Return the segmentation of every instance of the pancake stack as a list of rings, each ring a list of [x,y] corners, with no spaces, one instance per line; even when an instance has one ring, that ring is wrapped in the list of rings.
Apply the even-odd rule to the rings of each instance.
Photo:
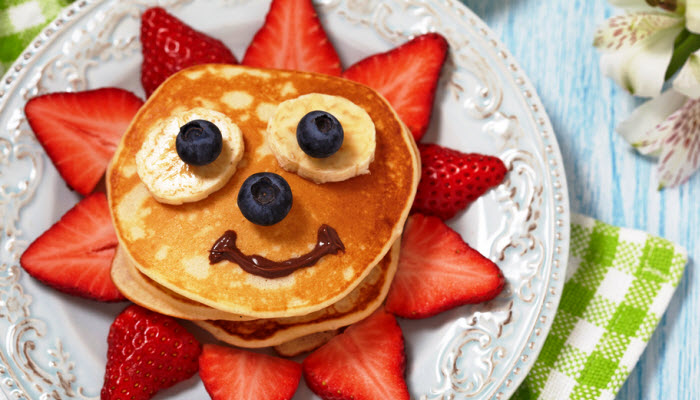
[[[138,113],[122,139],[107,173],[108,199],[120,246],[113,263],[112,278],[124,295],[136,303],[161,313],[194,321],[219,339],[240,347],[278,346],[280,353],[291,355],[320,345],[338,329],[363,319],[381,305],[387,293],[397,267],[400,236],[414,197],[420,174],[419,158],[412,136],[386,100],[370,88],[345,79],[312,73],[256,69],[238,66],[212,64],[192,67],[172,76],[154,92]],[[376,132],[376,149],[367,173],[336,182],[317,183],[282,168],[267,142],[268,124],[281,102],[312,93],[341,97],[364,109],[372,119]],[[233,175],[222,187],[200,200],[175,205],[157,201],[137,174],[136,156],[148,133],[170,116],[201,108],[222,113],[237,125],[242,133],[245,149]],[[211,249],[226,231],[235,231],[235,243],[241,253],[281,262],[308,253],[318,241],[318,231],[323,226],[333,227],[342,242],[345,251],[325,255],[312,265],[280,277],[267,277],[251,274],[232,261],[210,262]],[[251,174],[273,171],[288,182],[293,194],[293,207],[283,220],[271,226],[261,226],[248,221],[237,207],[236,198],[242,184]]]

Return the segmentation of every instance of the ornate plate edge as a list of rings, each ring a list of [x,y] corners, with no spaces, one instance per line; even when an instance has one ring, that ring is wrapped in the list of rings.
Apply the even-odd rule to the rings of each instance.
[[[556,204],[553,210],[548,210],[554,222],[554,247],[551,251],[552,259],[548,272],[546,296],[540,299],[538,317],[514,365],[509,368],[509,373],[488,396],[500,400],[510,397],[525,378],[539,354],[552,325],[557,310],[564,284],[569,253],[570,219],[568,189],[561,152],[550,120],[536,90],[510,52],[486,23],[458,0],[445,0],[448,6],[475,28],[491,46],[490,50],[496,59],[501,59],[515,88],[520,88],[521,100],[528,105],[536,126],[545,145],[543,157],[547,163],[549,175],[547,179],[552,190],[552,204]]]
[[[501,59],[507,72],[506,76],[510,77],[514,87],[520,88],[521,100],[528,106],[545,146],[544,156],[550,174],[547,179],[552,191],[554,210],[548,210],[555,222],[553,238],[556,244],[551,253],[552,261],[547,272],[549,288],[545,297],[540,299],[538,318],[529,335],[529,340],[525,343],[509,373],[498,387],[492,391],[490,396],[500,399],[510,396],[524,379],[539,354],[554,318],[561,295],[567,265],[569,241],[569,202],[566,178],[563,168],[562,156],[549,119],[542,103],[534,87],[512,55],[491,29],[477,16],[463,4],[456,0],[445,0],[447,6],[472,25],[491,46],[490,50],[495,59]],[[99,0],[80,0],[67,7],[48,25],[42,31],[9,68],[0,81],[0,110],[4,107],[11,92],[16,89],[18,83],[36,60],[66,27],[73,24],[98,4]]]

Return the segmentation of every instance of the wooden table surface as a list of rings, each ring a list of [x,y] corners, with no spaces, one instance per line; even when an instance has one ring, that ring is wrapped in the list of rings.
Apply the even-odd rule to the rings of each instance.
[[[594,31],[605,19],[619,11],[609,6],[606,0],[462,0],[493,29],[511,51],[535,86],[549,114],[561,148],[567,174],[571,211],[585,214],[615,225],[645,230],[681,244],[689,251],[690,261],[666,313],[634,370],[618,395],[618,399],[700,399],[700,278],[694,261],[700,253],[700,172],[679,188],[657,191],[656,165],[653,160],[635,153],[613,129],[642,101],[633,98],[600,73],[599,55],[592,46]]]

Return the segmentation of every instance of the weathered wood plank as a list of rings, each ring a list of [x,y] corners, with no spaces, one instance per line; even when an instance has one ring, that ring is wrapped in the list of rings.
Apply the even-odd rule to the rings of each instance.
[[[616,12],[605,0],[463,0],[475,13],[483,18],[502,39],[528,74],[537,89],[550,116],[561,147],[567,172],[572,211],[583,213],[613,224],[645,230],[677,242],[688,249],[691,259],[698,257],[700,250],[700,173],[679,189],[657,191],[654,161],[638,155],[613,130],[639,103],[602,75],[598,66],[599,58],[591,43],[597,25]],[[691,261],[664,318],[657,329],[641,359],[620,393],[618,399],[700,399],[700,279]]]

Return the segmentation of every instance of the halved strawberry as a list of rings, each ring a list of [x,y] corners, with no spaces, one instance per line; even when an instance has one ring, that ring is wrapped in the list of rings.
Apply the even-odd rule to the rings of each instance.
[[[103,386],[101,392],[101,400],[147,400],[160,390],[170,387],[194,375],[198,369],[198,360],[201,350],[201,344],[173,318],[156,313],[136,305],[131,305],[119,314],[111,325],[107,339],[108,343],[107,361]]]
[[[486,301],[495,298],[504,287],[505,279],[498,266],[475,250],[462,240],[461,236],[436,217],[415,214],[408,219],[403,234],[398,269],[386,300],[386,310],[398,316],[415,319],[429,317],[461,305]]]
[[[66,293],[92,299],[103,301],[116,301],[125,300],[112,281],[110,275],[111,264],[118,242],[112,223],[105,193],[94,193],[80,202],[70,210],[55,224],[33,242],[25,251],[20,259],[20,264],[30,275],[46,284]]]
[[[315,72],[338,76],[341,72],[340,60],[332,44],[329,40],[321,24],[310,0],[273,0],[263,26],[255,35],[244,56],[242,63],[246,66]]]
[[[464,153],[434,144],[419,144],[422,169],[421,177],[414,202],[411,211],[439,217],[444,220],[450,219],[458,212],[464,209],[491,188],[500,184],[503,180],[507,172],[506,165],[497,157],[474,153]]]
[[[200,64],[211,63],[237,64],[237,60],[233,54],[221,41],[195,30],[167,12],[162,7],[152,7],[143,13],[141,19],[141,37],[143,60],[141,72],[141,83],[149,97],[157,87],[171,75],[185,68]]]
[[[73,93],[53,93],[32,98],[25,106],[25,112],[28,121],[38,140],[44,148],[60,174],[69,186],[81,194],[86,195],[91,193],[102,177],[114,153],[122,135],[126,130],[134,116],[142,105],[143,101],[130,92],[117,88],[104,88]]]
[[[434,98],[442,66],[447,56],[448,44],[444,37],[437,33],[430,33],[419,36],[404,44],[387,52],[370,56],[354,64],[343,73],[343,77],[362,83],[376,90],[387,99],[410,130],[417,142],[423,136],[427,129],[432,111]]]
[[[353,325],[308,356],[303,362],[303,371],[305,380],[310,389],[324,399],[342,400],[347,399],[361,400],[390,399],[395,400],[410,399],[404,378],[405,366],[404,339],[401,330],[394,316],[380,309],[366,319]]]
[[[300,381],[302,368],[300,364],[293,361],[258,353],[217,345],[205,344],[199,359],[200,376],[208,393],[213,400],[288,400],[292,398]]]

